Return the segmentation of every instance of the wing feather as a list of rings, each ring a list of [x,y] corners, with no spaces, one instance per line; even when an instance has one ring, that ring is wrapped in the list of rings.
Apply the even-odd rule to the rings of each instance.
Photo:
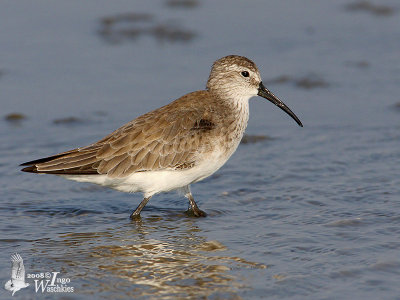
[[[60,162],[54,165],[47,166],[43,167],[40,167],[39,171],[53,171],[63,169],[65,170],[70,169],[77,168],[82,166],[91,164],[97,161],[96,157],[94,156],[91,157],[72,162]]]
[[[107,173],[110,177],[114,178],[115,177],[123,177],[126,171],[131,165],[131,157],[127,156],[122,161],[115,165],[116,166]]]
[[[134,165],[138,165],[142,162],[143,158],[147,155],[148,151],[145,147],[142,147],[138,153],[136,155],[132,156],[132,162]]]
[[[160,156],[156,153],[152,153],[154,152],[149,151],[147,159],[146,164],[150,169],[156,169],[159,167],[156,167],[156,162],[159,157]]]
[[[30,172],[61,174],[107,174],[112,177],[124,177],[134,172],[154,170],[190,168],[194,166],[198,154],[214,146],[208,138],[220,130],[215,130],[222,121],[223,115],[219,119],[213,112],[216,101],[205,91],[199,91],[187,95],[163,107],[148,113],[132,121],[95,143],[89,146],[72,150],[53,156],[23,164],[30,166],[22,170]],[[204,102],[200,106],[199,99]],[[210,119],[211,114],[214,119]]]

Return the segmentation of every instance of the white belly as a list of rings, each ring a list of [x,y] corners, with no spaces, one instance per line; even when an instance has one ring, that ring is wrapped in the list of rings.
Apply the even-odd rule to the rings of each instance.
[[[164,170],[154,171],[136,172],[124,178],[111,178],[106,175],[60,175],[65,178],[76,181],[93,183],[109,187],[120,191],[133,193],[134,192],[142,192],[146,198],[148,197],[161,192],[165,192],[175,190],[184,187],[208,177],[217,171],[229,158],[236,148],[232,152],[228,153],[220,151],[214,151],[205,156],[205,158],[200,160],[197,165],[192,168],[184,170]]]

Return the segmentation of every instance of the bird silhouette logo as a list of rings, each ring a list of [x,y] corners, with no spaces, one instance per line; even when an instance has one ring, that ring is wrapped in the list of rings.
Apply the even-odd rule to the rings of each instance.
[[[12,296],[13,296],[15,292],[19,291],[20,289],[25,288],[29,286],[29,283],[25,283],[25,270],[22,257],[17,253],[15,253],[11,255],[12,268],[11,274],[11,278],[10,280],[6,282],[5,287],[6,290],[12,291]]]

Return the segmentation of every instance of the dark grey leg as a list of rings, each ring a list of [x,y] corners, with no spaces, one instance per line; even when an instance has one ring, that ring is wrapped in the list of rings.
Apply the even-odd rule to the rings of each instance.
[[[199,209],[191,193],[185,196],[189,199],[189,204],[190,206],[188,210],[189,213],[194,213],[192,214],[196,217],[206,217],[207,214],[203,211]]]
[[[142,201],[135,210],[130,216],[131,219],[139,218],[140,217],[140,213],[141,211],[145,206],[151,198],[151,195],[150,197],[144,198]]]

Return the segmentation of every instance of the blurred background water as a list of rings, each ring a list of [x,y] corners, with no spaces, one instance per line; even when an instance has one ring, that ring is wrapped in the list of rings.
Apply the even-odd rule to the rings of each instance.
[[[251,1],[169,0],[147,1],[21,1],[1,1],[0,8],[0,235],[0,281],[3,285],[10,277],[10,254],[17,251],[23,257],[27,273],[58,272],[75,288],[73,293],[35,293],[33,279],[27,279],[31,286],[16,293],[19,298],[102,299],[205,299],[398,299],[400,294],[400,143],[400,4],[395,0],[375,1],[342,0],[332,1],[257,0]],[[214,175],[191,187],[199,205],[210,216],[196,220],[185,215],[186,199],[174,193],[161,194],[153,198],[143,211],[141,222],[130,221],[129,214],[141,200],[141,194],[130,195],[88,184],[70,182],[54,176],[38,176],[19,172],[20,163],[91,143],[134,118],[194,90],[204,89],[212,61],[229,54],[244,55],[255,61],[267,86],[299,116],[305,126],[301,129],[283,112],[260,98],[252,99],[247,139],[223,168]],[[10,298],[9,291],[0,288],[0,298]]]

